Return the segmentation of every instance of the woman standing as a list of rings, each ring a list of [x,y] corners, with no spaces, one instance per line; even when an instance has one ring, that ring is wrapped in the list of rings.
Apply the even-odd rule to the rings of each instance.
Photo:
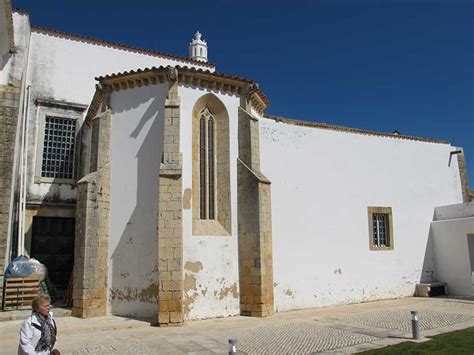
[[[59,354],[59,350],[53,350],[56,341],[57,329],[51,310],[51,300],[49,296],[44,294],[40,294],[33,299],[32,304],[32,314],[23,324],[20,333],[20,342],[18,350],[19,355],[33,354],[42,355]]]

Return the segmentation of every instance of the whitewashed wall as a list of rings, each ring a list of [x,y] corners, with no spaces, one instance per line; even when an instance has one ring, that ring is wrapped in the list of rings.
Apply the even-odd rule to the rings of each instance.
[[[447,283],[448,294],[468,296],[474,296],[474,265],[471,264],[474,260],[474,202],[468,203],[441,207],[436,209],[437,220],[431,222],[431,236],[433,239],[436,280]]]
[[[420,281],[426,253],[430,224],[436,206],[459,203],[462,199],[458,166],[455,158],[448,167],[449,152],[456,149],[450,145],[410,141],[399,139],[349,133],[280,123],[264,118],[260,126],[262,172],[272,181],[272,217],[275,306],[278,311],[407,296],[414,294],[415,284]],[[392,206],[393,217],[394,251],[369,251],[368,206]]]
[[[160,85],[143,87],[113,93],[111,99],[112,113],[111,164],[111,194],[109,252],[109,274],[108,278],[109,298],[109,312],[118,315],[148,318],[156,318],[157,310],[158,272],[157,210],[158,204],[159,170],[163,147],[164,102],[168,91],[168,83]]]
[[[238,154],[237,129],[237,110],[240,100],[235,96],[215,93],[225,106],[229,114],[230,146],[230,169],[232,221],[232,236],[192,236],[192,209],[183,210],[184,252],[185,294],[185,319],[193,319],[219,317],[240,314],[238,291],[239,287],[238,276],[237,212],[237,167],[236,162]],[[183,156],[183,194],[186,189],[192,189],[192,113],[194,105],[199,98],[211,91],[180,86],[179,93],[181,100],[181,128],[180,143]]]
[[[32,91],[29,114],[30,126],[29,153],[36,163],[40,163],[36,157],[36,148],[38,129],[37,114],[34,103],[36,98],[48,99],[86,105],[90,104],[95,91],[96,77],[119,72],[141,69],[154,66],[182,65],[201,68],[212,71],[215,69],[175,59],[164,58],[98,44],[90,43],[83,40],[71,39],[49,34],[33,31],[31,35],[30,52],[28,67],[28,84],[31,84]],[[29,168],[29,177],[28,200],[33,201],[42,201],[45,197],[54,202],[70,202],[76,198],[76,190],[67,184],[34,183],[32,178],[34,174],[34,163]],[[183,52],[188,43],[182,43]]]
[[[28,56],[28,51],[30,39],[30,25],[28,16],[17,13],[12,13],[13,23],[15,53],[8,53],[3,57],[3,61],[0,61],[0,84],[4,85],[9,83],[12,79],[19,80],[25,80],[24,76],[26,72],[26,64]],[[7,39],[6,35],[4,39]],[[7,41],[6,45],[8,45]]]

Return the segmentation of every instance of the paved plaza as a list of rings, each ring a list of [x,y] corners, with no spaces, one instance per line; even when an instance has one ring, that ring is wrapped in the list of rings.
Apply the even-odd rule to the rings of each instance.
[[[306,354],[322,352],[329,353],[351,353],[399,343],[411,339],[410,310],[418,310],[422,333],[425,337],[474,326],[474,299],[438,298],[406,298],[401,299],[278,313],[268,318],[232,317],[188,322],[182,327],[161,328],[150,326],[149,322],[118,317],[104,317],[89,319],[81,319],[70,317],[57,318],[59,334],[58,348],[65,354],[211,354],[215,353],[226,354],[229,349],[227,342],[230,338],[238,339],[238,350],[245,354]],[[22,320],[18,319],[0,322],[0,353],[5,354],[16,354],[19,335]],[[12,319],[24,314],[12,312]],[[8,317],[5,311],[0,318]]]

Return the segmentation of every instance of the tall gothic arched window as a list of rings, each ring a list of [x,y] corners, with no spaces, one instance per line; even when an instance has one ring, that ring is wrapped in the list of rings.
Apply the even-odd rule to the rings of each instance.
[[[205,220],[215,220],[215,191],[216,189],[215,182],[215,121],[214,117],[208,108],[203,108],[199,114],[199,164],[200,186],[200,219]]]

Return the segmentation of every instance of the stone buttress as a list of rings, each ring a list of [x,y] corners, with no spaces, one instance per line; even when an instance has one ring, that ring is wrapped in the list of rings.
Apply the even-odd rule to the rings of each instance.
[[[167,76],[169,84],[169,90],[164,109],[164,145],[162,163],[160,168],[159,183],[158,230],[158,261],[159,279],[158,302],[158,317],[157,322],[158,326],[183,325],[183,294],[184,290],[183,277],[183,237],[182,214],[182,161],[179,144],[180,124],[180,99],[178,95],[178,69],[170,67]]]
[[[272,253],[271,196],[270,181],[260,172],[259,124],[258,117],[251,113],[250,97],[258,88],[254,85],[250,85],[241,96],[238,119],[238,137],[239,145],[238,172],[238,241],[239,263],[240,297],[240,306],[242,315],[261,317],[269,316],[274,313],[273,278]]]
[[[78,181],[77,186],[78,190],[76,214],[76,228],[73,294],[73,304],[72,315],[83,318],[107,315],[107,283],[108,261],[109,223],[110,197],[110,164],[111,110],[106,110],[92,120],[92,129],[90,167],[91,172]]]

